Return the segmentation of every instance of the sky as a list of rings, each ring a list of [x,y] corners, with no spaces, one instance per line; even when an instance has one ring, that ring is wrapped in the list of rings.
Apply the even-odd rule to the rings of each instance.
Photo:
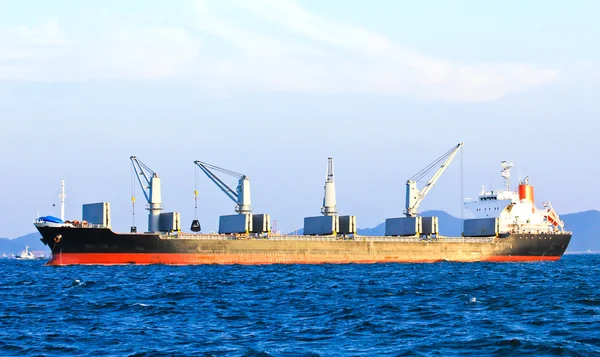
[[[161,176],[164,211],[181,211],[184,231],[198,217],[205,231],[217,230],[219,215],[234,214],[234,205],[212,182],[200,175],[198,209],[194,209],[195,159],[245,174],[251,179],[254,212],[271,214],[279,231],[290,232],[302,226],[304,217],[320,215],[327,158],[334,158],[339,213],[356,215],[359,228],[368,228],[403,214],[406,180],[459,142],[464,142],[464,149],[420,206],[421,210],[440,209],[460,217],[462,197],[475,197],[483,186],[501,188],[500,160],[514,161],[513,184],[528,175],[536,190],[536,202],[550,201],[559,214],[598,209],[600,88],[599,1],[432,1],[328,1],[288,0],[152,1],[0,0],[0,156],[2,163],[0,237],[16,237],[34,231],[32,221],[39,215],[58,215],[59,180],[67,181],[67,218],[81,219],[81,204],[110,201],[114,230],[127,231],[133,222],[131,196],[136,195],[135,224],[146,229],[146,215],[141,188],[132,185],[130,155],[135,155]],[[235,178],[223,177],[228,184],[235,186]]]

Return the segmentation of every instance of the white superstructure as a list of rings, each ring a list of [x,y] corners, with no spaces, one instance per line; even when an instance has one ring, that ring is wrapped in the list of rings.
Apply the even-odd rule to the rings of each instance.
[[[564,229],[564,225],[550,204],[545,202],[542,209],[535,207],[533,186],[529,185],[529,179],[526,178],[520,182],[516,191],[511,190],[510,171],[514,164],[502,160],[501,165],[502,169],[501,174],[505,181],[504,188],[499,190],[487,190],[483,187],[477,199],[465,199],[464,203],[465,213],[465,219],[483,219],[498,218],[500,233],[545,233]]]

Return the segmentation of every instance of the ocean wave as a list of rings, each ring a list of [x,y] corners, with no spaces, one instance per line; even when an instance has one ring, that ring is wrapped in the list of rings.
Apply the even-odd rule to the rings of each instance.
[[[600,270],[600,255],[571,255],[553,263],[506,264],[471,263],[340,265],[206,266],[90,266],[48,267],[41,264],[3,264],[3,278],[0,282],[0,356],[43,355],[190,356],[458,356],[466,355],[523,356],[556,355],[582,356],[600,355],[600,286],[596,283]]]

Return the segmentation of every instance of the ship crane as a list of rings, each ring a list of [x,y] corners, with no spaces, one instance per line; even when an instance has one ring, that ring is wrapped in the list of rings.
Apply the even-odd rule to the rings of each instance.
[[[439,179],[463,145],[463,143],[459,143],[419,172],[409,179],[406,184],[406,209],[405,213],[406,217],[415,217],[419,214],[418,209],[420,204]],[[421,180],[433,171],[436,167],[437,170],[424,187],[420,191],[417,187],[417,182]]]
[[[250,193],[250,179],[245,175],[197,160],[193,162],[205,173],[207,177],[221,189],[236,205],[235,211],[240,214],[251,214],[252,212]],[[238,179],[238,187],[234,190],[212,171],[223,173]]]
[[[163,209],[161,199],[161,190],[160,177],[146,165],[134,156],[131,156],[130,159],[137,178],[148,204],[147,208],[149,212],[148,223],[148,232],[159,232],[159,223],[160,211]],[[135,197],[132,197],[132,202],[135,202]],[[134,231],[136,227],[132,227],[132,231]]]

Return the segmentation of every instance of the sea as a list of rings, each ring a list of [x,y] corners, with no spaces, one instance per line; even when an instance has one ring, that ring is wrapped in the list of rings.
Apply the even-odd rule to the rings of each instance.
[[[357,356],[600,356],[600,254],[565,255],[559,262],[513,263],[356,264],[339,265],[187,266],[45,266],[43,261],[0,260],[0,356]]]

